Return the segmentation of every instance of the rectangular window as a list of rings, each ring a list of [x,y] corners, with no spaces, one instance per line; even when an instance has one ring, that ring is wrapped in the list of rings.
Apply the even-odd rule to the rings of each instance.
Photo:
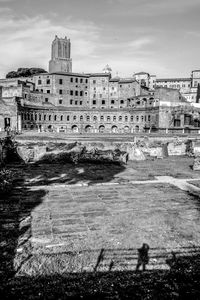
[[[61,84],[63,84],[63,79],[59,79],[59,84],[63,85]]]
[[[75,82],[78,83],[78,78],[75,78]]]
[[[62,95],[63,94],[63,90],[59,90],[59,94]]]
[[[80,82],[81,83],[83,83],[83,79],[81,77]]]
[[[78,96],[78,91],[75,91],[75,96]]]
[[[105,100],[102,100],[102,105],[105,105]]]
[[[47,93],[50,94],[50,90],[47,90]]]
[[[73,82],[73,78],[70,78],[70,82]]]
[[[78,103],[78,101],[75,101],[75,105],[79,104]]]
[[[47,79],[46,82],[46,84],[50,84],[50,79]]]
[[[83,91],[80,91],[80,96],[83,96]]]
[[[68,114],[67,119],[68,122],[70,120],[70,116]]]
[[[42,82],[39,78],[38,83],[39,86],[40,84],[41,86]]]
[[[70,95],[73,95],[73,90],[70,90]]]
[[[59,101],[59,104],[62,104],[63,102],[63,100],[61,98]]]
[[[88,83],[88,79],[86,79],[85,81],[86,85]]]
[[[93,80],[93,84],[96,84],[96,80]]]
[[[80,101],[80,105],[82,105],[82,101]]]
[[[45,98],[45,102],[48,102],[48,98]]]
[[[97,104],[96,103],[96,100],[93,100],[93,105]]]
[[[73,104],[73,100],[71,98],[70,103],[71,106]]]

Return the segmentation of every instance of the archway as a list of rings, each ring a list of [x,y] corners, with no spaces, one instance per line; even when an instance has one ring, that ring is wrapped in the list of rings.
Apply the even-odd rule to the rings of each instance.
[[[102,133],[105,131],[105,127],[106,126],[102,125],[100,126],[99,127],[99,132]]]
[[[130,130],[129,126],[125,126],[124,129],[124,133],[129,133],[130,131]]]
[[[73,131],[71,132],[78,133],[78,129],[77,125],[73,125],[71,129]]]
[[[92,131],[92,127],[89,125],[88,124],[85,128],[85,132],[90,133]]]
[[[111,129],[112,133],[118,133],[118,128],[115,124],[114,127],[113,125]]]
[[[51,131],[52,133],[53,129],[52,125],[48,125],[48,126],[47,128],[50,133]]]
[[[137,124],[135,127],[135,132],[138,133],[139,131],[139,126]]]

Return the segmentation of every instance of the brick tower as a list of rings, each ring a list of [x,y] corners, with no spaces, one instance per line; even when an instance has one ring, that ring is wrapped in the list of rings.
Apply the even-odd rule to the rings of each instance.
[[[71,52],[71,43],[69,38],[68,40],[66,36],[64,39],[56,37],[58,36],[56,35],[54,40],[52,43],[51,55],[51,59],[49,62],[49,71],[50,73],[55,72],[65,72],[69,73],[72,72],[72,59],[70,58]]]

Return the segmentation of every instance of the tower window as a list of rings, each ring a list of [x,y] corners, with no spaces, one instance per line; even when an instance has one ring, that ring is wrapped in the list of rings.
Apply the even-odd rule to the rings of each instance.
[[[105,100],[102,100],[102,105],[106,104],[105,103]]]
[[[38,83],[39,86],[40,84],[41,86],[42,82],[39,78]]]
[[[78,78],[75,78],[75,82],[78,83]]]
[[[61,98],[59,101],[59,104],[62,104],[63,102],[63,100]]]
[[[63,85],[61,84],[63,84],[63,79],[59,79],[59,84]]]
[[[45,102],[48,102],[48,98],[45,98]]]
[[[96,100],[93,100],[93,105],[97,104],[96,103]]]
[[[63,94],[63,90],[60,89],[59,92],[60,96],[61,95]]]
[[[73,82],[73,78],[70,78],[70,82]]]
[[[78,91],[75,91],[75,96],[78,96]]]
[[[70,95],[73,95],[73,90],[70,90]]]
[[[50,90],[47,90],[47,93],[50,94]]]

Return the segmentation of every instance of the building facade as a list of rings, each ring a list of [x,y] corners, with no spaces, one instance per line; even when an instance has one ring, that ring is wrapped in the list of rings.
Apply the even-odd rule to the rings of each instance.
[[[24,130],[50,131],[68,133],[131,133],[154,132],[158,131],[163,132],[179,132],[183,133],[186,129],[195,132],[199,131],[199,117],[200,103],[189,103],[183,95],[191,93],[192,87],[196,92],[199,81],[200,71],[197,70],[192,72],[192,79],[187,78],[167,79],[156,79],[156,76],[145,72],[135,73],[132,78],[121,78],[118,76],[112,78],[111,69],[107,64],[102,73],[72,73],[71,46],[70,40],[66,38],[60,39],[56,36],[52,44],[52,51],[51,60],[49,64],[49,73],[45,73],[34,75],[29,78],[0,79],[1,95],[1,104],[4,117],[2,120],[0,128],[4,129],[8,126],[19,131]],[[12,113],[12,118],[8,116],[7,107]]]

